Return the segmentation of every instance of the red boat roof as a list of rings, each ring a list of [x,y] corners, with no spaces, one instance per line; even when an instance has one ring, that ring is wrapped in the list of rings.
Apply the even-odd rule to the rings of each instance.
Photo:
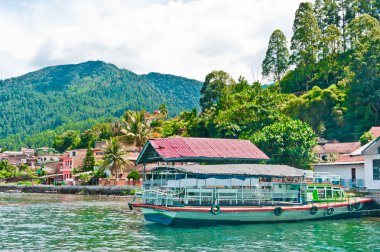
[[[204,138],[162,138],[158,139],[152,139],[147,142],[136,163],[165,161],[176,162],[188,162],[215,161],[231,160],[247,162],[261,160],[267,160],[270,158],[256,146],[248,140],[226,139]]]

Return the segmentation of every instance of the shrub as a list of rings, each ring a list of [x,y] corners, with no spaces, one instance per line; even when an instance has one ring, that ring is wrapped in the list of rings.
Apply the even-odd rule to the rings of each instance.
[[[134,170],[130,172],[127,177],[128,179],[132,179],[135,180],[135,181],[140,179],[140,173],[138,171]]]

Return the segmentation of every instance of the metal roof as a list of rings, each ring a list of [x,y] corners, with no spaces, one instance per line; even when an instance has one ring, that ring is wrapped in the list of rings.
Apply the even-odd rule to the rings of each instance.
[[[304,171],[296,168],[285,165],[279,165],[257,164],[224,164],[222,165],[185,165],[165,166],[157,167],[152,170],[156,170],[168,168],[172,168],[181,171],[185,173],[202,174],[207,175],[233,175],[256,176],[261,176],[284,177],[299,177],[303,176]]]
[[[379,141],[380,141],[380,137],[377,138],[371,141],[365,145],[363,146],[351,153],[351,157],[352,156],[364,155],[366,151],[370,148],[376,143]]]
[[[165,161],[172,162],[190,162],[234,160],[247,161],[269,160],[269,157],[256,146],[248,140],[228,139],[204,138],[162,138],[158,139],[150,139],[145,145],[137,160],[137,163]]]
[[[327,143],[323,145],[317,145],[314,150],[319,154],[339,153],[340,154],[349,154],[358,149],[359,148],[361,147],[360,142],[347,142],[345,143]]]

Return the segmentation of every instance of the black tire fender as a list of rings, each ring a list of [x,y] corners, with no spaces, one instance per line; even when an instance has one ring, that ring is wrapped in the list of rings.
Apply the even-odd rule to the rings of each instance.
[[[210,210],[212,214],[217,215],[219,214],[221,210],[220,211],[220,206],[218,205],[212,205]]]
[[[318,207],[316,206],[312,206],[310,209],[310,213],[311,215],[315,215],[318,211]]]
[[[274,213],[276,216],[280,216],[282,214],[283,210],[281,207],[277,207],[274,209]]]
[[[332,215],[334,212],[334,208],[330,207],[329,209],[328,207],[326,211],[327,215]]]

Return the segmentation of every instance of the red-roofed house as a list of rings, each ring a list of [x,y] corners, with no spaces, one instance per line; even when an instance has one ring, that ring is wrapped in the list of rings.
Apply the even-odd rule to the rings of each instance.
[[[137,164],[141,163],[164,162],[220,162],[224,163],[239,162],[256,162],[262,160],[269,160],[269,157],[256,146],[248,140],[226,139],[204,138],[161,138],[157,139],[150,139],[145,145],[136,162]]]
[[[256,146],[248,140],[228,139],[202,138],[161,138],[157,139],[152,139],[148,141],[137,159],[136,164],[143,164],[143,177],[146,170],[145,164],[150,163],[157,163],[162,162],[175,164],[198,163],[202,163],[206,162],[215,164],[216,163],[256,163],[263,160],[269,160],[269,157]]]

